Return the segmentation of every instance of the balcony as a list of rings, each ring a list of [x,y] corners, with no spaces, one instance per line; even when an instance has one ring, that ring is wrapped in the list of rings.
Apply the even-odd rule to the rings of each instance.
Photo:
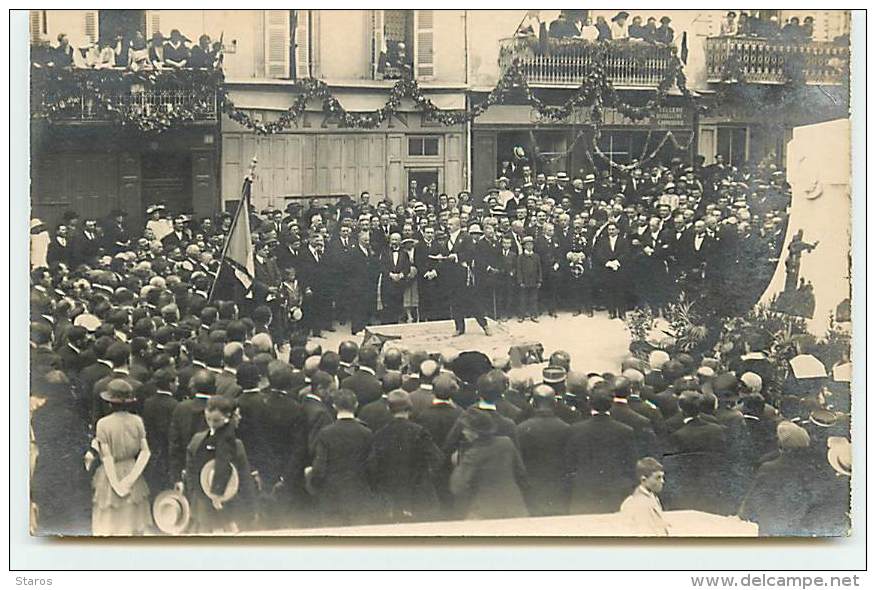
[[[711,37],[706,40],[706,56],[707,78],[709,83],[737,81],[766,84],[783,84],[799,72],[806,84],[835,85],[847,83],[849,75],[849,49],[847,45],[829,42],[791,42],[786,40],[737,37]]]
[[[601,42],[595,42],[578,39],[550,39],[542,46],[535,37],[517,37],[500,40],[499,70],[504,71],[516,60],[529,84],[539,86],[566,87],[578,87],[585,76],[591,72],[597,63],[601,63],[610,81],[617,87],[642,88],[655,88],[663,79],[674,58],[673,48],[634,40]]]
[[[199,123],[216,123],[218,114],[217,91],[221,78],[221,72],[214,70],[143,70],[138,73],[118,68],[94,69],[60,68],[35,66],[31,71],[31,110],[33,116],[46,118],[55,123],[106,123],[139,121],[160,119],[177,121],[182,124]]]

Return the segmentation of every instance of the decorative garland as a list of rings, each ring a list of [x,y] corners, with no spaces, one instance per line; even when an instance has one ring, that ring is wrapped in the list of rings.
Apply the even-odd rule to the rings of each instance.
[[[681,60],[667,47],[671,59],[654,94],[644,105],[636,106],[623,101],[611,82],[604,68],[611,42],[601,42],[589,46],[595,57],[591,69],[580,84],[561,105],[551,105],[538,97],[528,83],[519,61],[514,61],[506,67],[496,86],[480,101],[463,110],[445,110],[438,107],[426,96],[415,79],[403,78],[394,82],[385,105],[371,112],[348,112],[324,81],[310,78],[299,81],[300,91],[292,105],[275,121],[261,122],[236,106],[230,97],[221,70],[155,70],[128,71],[33,67],[32,100],[35,116],[53,120],[74,117],[84,108],[90,114],[95,112],[143,132],[159,133],[182,123],[205,118],[215,113],[216,105],[237,123],[260,134],[275,134],[291,128],[303,115],[310,100],[320,100],[323,113],[347,128],[374,129],[400,111],[403,99],[410,99],[427,118],[447,126],[459,125],[477,119],[493,105],[520,101],[534,109],[543,120],[556,122],[566,120],[578,109],[590,107],[589,124],[597,129],[603,124],[604,107],[612,107],[630,120],[639,121],[653,116],[657,108],[664,104],[671,88],[676,85],[686,101],[693,105],[693,96],[687,88]],[[188,99],[159,108],[130,99],[139,91],[145,92],[184,91]]]
[[[207,119],[217,114],[216,93],[224,80],[220,70],[142,70],[138,71],[109,69],[77,69],[34,66],[31,71],[31,101],[33,116],[51,121],[97,115],[145,133],[159,133],[184,123]],[[153,93],[181,93],[183,100],[151,104],[147,97]]]
[[[692,133],[685,144],[680,144],[675,137],[671,130],[668,130],[657,146],[651,152],[646,154],[649,141],[646,141],[643,147],[642,155],[635,163],[626,165],[619,164],[615,162],[606,154],[602,151],[598,144],[598,140],[601,135],[601,131],[597,130],[593,136],[591,142],[592,152],[614,169],[623,172],[628,172],[637,167],[641,166],[654,159],[668,141],[671,141],[674,149],[681,151],[689,150],[693,142],[694,134]],[[591,165],[595,168],[595,164],[590,151],[586,151],[586,155]]]

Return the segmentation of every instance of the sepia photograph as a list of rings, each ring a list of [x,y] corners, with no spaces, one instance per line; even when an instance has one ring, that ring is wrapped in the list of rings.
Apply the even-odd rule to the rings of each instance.
[[[38,537],[744,537],[849,537],[852,533],[852,446],[852,240],[852,192],[851,11],[823,9],[359,9],[31,9],[27,13],[28,99],[29,173],[29,534]]]

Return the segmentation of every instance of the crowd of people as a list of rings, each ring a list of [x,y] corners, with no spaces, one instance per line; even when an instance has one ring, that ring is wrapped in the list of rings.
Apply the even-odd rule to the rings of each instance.
[[[599,14],[594,21],[588,10],[561,10],[557,18],[548,24],[540,20],[538,11],[530,11],[518,27],[517,36],[539,36],[539,38],[564,39],[580,39],[586,41],[632,40],[655,44],[671,45],[675,39],[675,32],[671,26],[671,17],[665,16],[660,18],[650,17],[644,20],[642,16],[630,16],[629,12],[621,11],[609,20]]]
[[[191,504],[190,532],[576,513],[639,511],[657,497],[665,469],[670,506],[750,517],[766,532],[843,531],[842,486],[849,482],[827,463],[827,435],[847,427],[848,404],[824,394],[825,370],[809,372],[806,392],[785,403],[770,388],[775,375],[764,341],[746,336],[744,349],[706,358],[656,353],[646,362],[631,357],[613,374],[590,374],[561,351],[551,356],[541,384],[528,382],[504,359],[489,359],[477,352],[400,351],[345,341],[335,350],[323,350],[314,337],[348,322],[354,335],[371,323],[454,319],[458,335],[472,315],[489,334],[486,317],[535,321],[562,308],[621,317],[629,308],[650,305],[658,313],[679,288],[712,295],[728,305],[751,306],[773,273],[783,238],[790,192],[781,171],[767,164],[732,168],[719,157],[715,164],[686,166],[679,160],[614,176],[610,170],[574,177],[534,173],[523,159],[503,163],[496,189],[477,198],[413,189],[406,204],[372,203],[369,193],[331,203],[250,212],[255,258],[255,279],[246,293],[215,280],[232,217],[170,216],[162,204],[150,205],[143,229],[132,228],[121,210],[104,220],[82,219],[72,210],[52,232],[38,219],[31,220],[31,313],[30,336],[34,455],[32,490],[38,531],[127,535],[154,532],[149,503],[173,489]],[[709,489],[689,494],[698,481]],[[699,468],[711,477],[690,476]]]
[[[139,29],[130,35],[119,34],[114,36],[106,35],[96,42],[89,41],[79,47],[72,47],[67,34],[59,32],[56,46],[34,46],[32,61],[36,66],[85,69],[97,69],[120,68],[136,71],[143,70],[181,69],[185,68],[206,69],[220,67],[222,60],[222,45],[220,41],[213,42],[208,34],[202,34],[195,45],[188,45],[192,42],[177,29],[173,29],[168,38],[156,30],[148,41]]]
[[[806,16],[801,24],[799,16],[790,17],[782,26],[777,15],[761,16],[756,12],[752,13],[742,12],[738,14],[734,11],[729,11],[721,22],[720,36],[735,36],[774,39],[780,39],[791,42],[800,42],[811,41],[813,37],[815,21],[814,16]]]

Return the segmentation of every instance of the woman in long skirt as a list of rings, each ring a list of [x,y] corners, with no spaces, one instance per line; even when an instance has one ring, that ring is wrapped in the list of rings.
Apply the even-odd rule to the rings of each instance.
[[[148,487],[142,475],[150,457],[143,420],[128,410],[136,400],[130,384],[120,378],[109,382],[106,390],[100,393],[101,398],[110,404],[111,413],[98,421],[96,427],[96,444],[101,463],[95,472],[92,482],[93,492],[92,535],[138,535],[149,531],[152,524]]]

